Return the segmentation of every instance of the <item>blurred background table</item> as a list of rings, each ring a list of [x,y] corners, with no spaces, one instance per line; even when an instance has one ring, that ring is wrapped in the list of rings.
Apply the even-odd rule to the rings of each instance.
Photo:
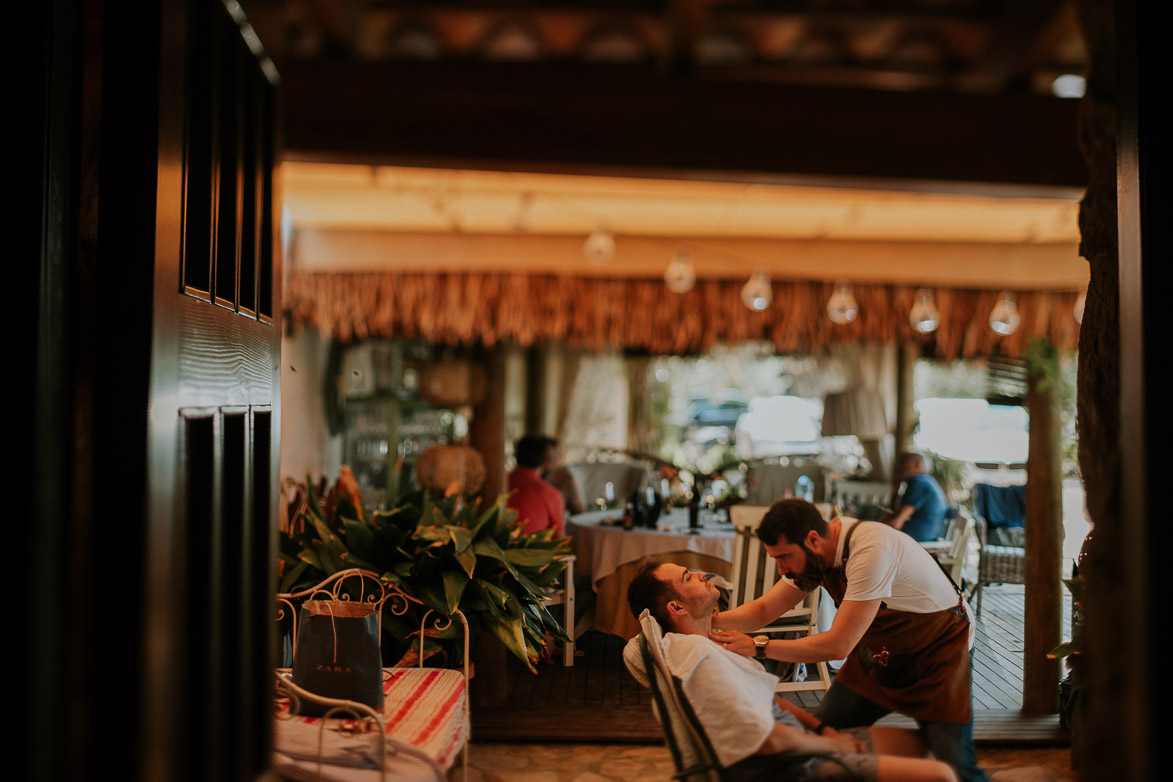
[[[639,626],[627,607],[626,592],[642,558],[654,555],[689,568],[703,570],[729,578],[731,574],[735,535],[731,525],[711,523],[702,526],[700,534],[688,534],[688,509],[678,508],[661,518],[657,529],[637,528],[627,531],[621,527],[622,509],[589,512],[572,516],[567,522],[567,533],[573,537],[572,547],[577,557],[576,568],[590,579],[595,598],[593,609],[585,612],[576,627],[576,636],[592,625],[601,631],[629,638],[639,633]]]

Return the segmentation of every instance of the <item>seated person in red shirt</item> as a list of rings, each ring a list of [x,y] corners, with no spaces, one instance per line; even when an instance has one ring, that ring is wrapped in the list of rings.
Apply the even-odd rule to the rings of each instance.
[[[542,479],[541,472],[555,456],[555,451],[548,438],[528,435],[519,440],[515,446],[516,467],[508,477],[508,489],[511,493],[507,503],[509,508],[516,510],[527,534],[547,529],[555,529],[555,536],[564,536],[564,498],[557,488]]]

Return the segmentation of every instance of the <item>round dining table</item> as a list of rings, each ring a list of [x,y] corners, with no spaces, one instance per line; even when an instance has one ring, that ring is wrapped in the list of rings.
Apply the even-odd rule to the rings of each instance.
[[[595,596],[593,610],[586,612],[576,627],[576,636],[592,625],[597,630],[629,638],[639,633],[639,625],[628,609],[626,598],[627,589],[643,558],[653,555],[683,566],[717,574],[728,579],[731,575],[735,536],[732,525],[725,523],[705,523],[696,535],[688,531],[688,508],[678,508],[661,517],[655,529],[637,527],[630,530],[622,529],[622,509],[594,511],[572,516],[568,519],[566,533],[572,537],[572,547],[576,556],[576,570],[589,577]]]

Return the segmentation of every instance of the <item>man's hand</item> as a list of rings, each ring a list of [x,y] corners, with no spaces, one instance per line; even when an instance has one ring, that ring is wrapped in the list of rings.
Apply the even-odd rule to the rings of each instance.
[[[746,657],[753,657],[756,651],[753,639],[749,636],[741,632],[730,630],[714,630],[710,631],[709,638],[726,649]]]
[[[836,732],[832,735],[832,731],[828,730],[824,732],[824,738],[828,739],[834,747],[833,751],[840,754],[865,754],[866,748],[864,744],[854,739],[854,737],[848,734],[841,734]]]

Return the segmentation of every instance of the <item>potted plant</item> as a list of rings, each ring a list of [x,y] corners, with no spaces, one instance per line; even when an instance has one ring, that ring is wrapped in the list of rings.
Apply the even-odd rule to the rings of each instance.
[[[1084,766],[1084,758],[1087,748],[1084,727],[1084,715],[1087,708],[1087,684],[1082,666],[1082,642],[1080,637],[1082,621],[1082,597],[1083,579],[1077,568],[1072,578],[1062,580],[1072,595],[1073,606],[1072,617],[1072,638],[1049,652],[1047,657],[1064,659],[1068,673],[1060,683],[1060,725],[1071,732],[1072,768],[1077,769]],[[1081,549],[1081,560],[1085,557]]]
[[[555,539],[550,529],[527,535],[505,504],[506,494],[487,508],[452,491],[438,498],[424,488],[404,492],[388,510],[367,514],[351,470],[343,466],[338,483],[323,499],[307,480],[304,503],[294,515],[289,530],[280,535],[281,592],[307,587],[338,571],[356,567],[379,573],[381,578],[423,604],[409,603],[405,613],[395,614],[386,606],[383,618],[385,660],[442,655],[448,666],[460,662],[463,631],[458,622],[420,637],[421,620],[428,608],[450,618],[458,608],[466,615],[471,639],[488,632],[531,669],[545,648],[547,634],[566,641],[562,627],[543,605],[543,588],[552,585],[565,568],[561,558],[570,552],[568,539]]]

